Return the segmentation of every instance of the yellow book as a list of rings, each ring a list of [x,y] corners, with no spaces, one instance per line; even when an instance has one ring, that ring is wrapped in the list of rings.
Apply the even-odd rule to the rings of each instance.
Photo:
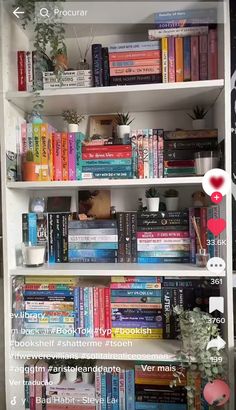
[[[168,379],[164,379],[158,378],[160,379],[154,378],[135,378],[135,384],[139,384],[158,385],[169,386],[170,382],[170,381],[174,379],[174,375],[173,378],[171,380],[167,378]],[[186,384],[186,380],[184,379],[183,378],[179,384],[178,382],[178,386],[185,386]]]
[[[161,43],[162,51],[162,82],[164,83],[168,83],[169,79],[168,72],[168,40],[167,38],[163,38],[161,39],[162,45]]]
[[[163,329],[146,329],[122,328],[112,328],[112,337],[122,339],[122,338],[127,339],[144,339],[153,338],[162,339],[163,337]]]
[[[48,145],[49,125],[47,124],[41,124],[40,127],[40,135],[41,155],[41,161],[40,176],[40,180],[44,181],[48,181],[50,180],[49,175],[49,156]]]
[[[25,283],[30,284],[71,284],[75,284],[75,286],[78,282],[78,279],[73,277],[58,277],[60,276],[54,277],[45,277],[35,276],[31,276],[29,277],[25,277]]]
[[[34,162],[37,164],[41,165],[41,151],[40,136],[40,132],[41,124],[33,124],[33,129],[34,153]]]

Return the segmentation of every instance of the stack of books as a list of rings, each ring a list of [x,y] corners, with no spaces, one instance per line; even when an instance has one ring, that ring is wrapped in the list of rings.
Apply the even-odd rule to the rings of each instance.
[[[162,339],[163,334],[162,325],[162,302],[161,279],[156,277],[130,277],[112,277],[110,286],[111,290],[111,315],[112,337],[120,339],[126,338],[135,339]]]
[[[177,387],[171,388],[168,385],[173,381],[174,377],[173,374],[181,370],[179,366],[165,363],[160,365],[156,363],[150,366],[146,364],[140,363],[135,365],[135,409],[138,410],[187,410],[188,407],[187,402],[187,392],[185,388],[187,383],[185,370],[183,372],[183,376],[180,377],[180,382]]]
[[[75,70],[71,71],[64,71],[60,76],[60,80],[53,71],[43,73],[43,89],[46,90],[51,89],[68,88],[66,89],[73,88],[79,88],[83,87],[85,88],[93,86],[92,77],[92,70]]]
[[[165,12],[160,12],[155,14],[155,21],[156,29],[148,31],[149,40],[157,41],[161,39],[162,57],[162,82],[177,82],[188,81],[211,80],[218,78],[218,56],[217,31],[216,27],[217,19],[217,9],[201,9],[197,10],[185,10]]]
[[[137,178],[141,179],[146,178],[163,178],[163,129],[146,129],[144,130],[132,130],[131,135],[132,148],[133,150],[132,156],[133,162],[133,178]]]
[[[126,145],[86,145],[82,146],[82,179],[107,178],[120,178],[118,179],[127,178],[133,178],[132,165],[132,147],[130,143]]]
[[[65,409],[76,410],[74,409],[87,410],[96,410],[95,401],[95,388],[94,384],[89,384],[82,382],[79,378],[75,383],[71,383],[64,379],[58,384],[48,384],[46,387],[47,409],[52,410]]]
[[[75,332],[76,337],[95,338],[93,337],[106,338],[111,338],[111,316],[110,293],[110,287],[77,287],[74,294],[75,312]]]
[[[138,263],[189,263],[190,259],[189,221],[189,213],[187,209],[183,211],[148,212],[138,212],[137,219],[137,243]]]
[[[74,289],[77,283],[77,279],[70,277],[25,277],[24,294],[24,306],[25,310],[24,315],[25,319],[24,324],[25,333],[34,336],[38,335],[63,336],[69,337],[74,335],[74,324],[75,320],[74,303]]]
[[[218,133],[218,129],[207,129],[205,130],[189,130],[167,131],[164,132],[164,176],[167,177],[191,176],[196,174],[194,155],[196,152],[213,151],[217,149],[218,141],[217,143]]]
[[[81,263],[85,262],[90,263],[97,263],[102,262],[106,263],[111,262],[117,262],[118,236],[117,224],[116,220],[107,219],[109,220],[95,220],[77,221],[73,220],[68,222],[68,256],[69,262],[76,262]]]
[[[116,216],[117,220],[118,238],[118,263],[137,263],[137,241],[136,237],[137,227],[137,211],[131,211],[129,212],[117,212]]]
[[[128,85],[152,83],[159,83],[162,81],[161,66],[161,44],[159,40],[155,41],[144,41],[113,44],[108,47],[109,55],[110,81],[110,86],[121,85]]]
[[[119,373],[114,373],[96,372],[95,375],[96,402],[99,403],[97,409],[109,410],[110,408],[119,410],[135,410],[135,390],[134,369],[125,369],[121,368]]]

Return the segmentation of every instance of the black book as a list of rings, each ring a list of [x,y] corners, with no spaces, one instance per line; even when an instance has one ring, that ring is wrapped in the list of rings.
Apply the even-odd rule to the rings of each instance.
[[[189,219],[187,218],[167,218],[169,219],[164,218],[162,219],[138,219],[138,227],[142,227],[149,226],[153,227],[168,226],[176,226],[174,225],[188,226],[189,224]]]
[[[136,212],[132,212],[131,215],[131,261],[132,263],[136,263],[137,261],[137,214]]]
[[[195,150],[193,151],[200,150],[213,150],[217,148],[218,144],[217,138],[213,138],[209,139],[205,138],[207,139],[193,139],[173,140],[165,140],[164,143],[164,150]]]
[[[125,262],[127,263],[131,263],[131,250],[132,252],[131,243],[131,213],[129,212],[125,212],[124,215],[124,226],[125,230],[124,234],[125,250]]]
[[[102,57],[102,45],[100,44],[93,44],[92,47],[92,63],[93,79],[93,83],[94,87],[99,87],[103,86],[103,82]]]
[[[160,74],[149,74],[147,75],[134,75],[122,76],[118,76],[110,77],[110,84],[111,86],[120,85],[136,85],[140,84],[157,83],[161,83],[162,81],[162,75]]]
[[[149,212],[143,211],[145,212],[138,212],[137,215],[138,220],[147,219],[154,219],[173,218],[188,218],[189,214],[188,210],[185,210],[181,211],[165,211]]]
[[[164,150],[164,159],[165,161],[172,160],[194,160],[194,155],[196,151],[197,150]]]
[[[122,212],[118,212],[117,215],[117,220],[118,238],[118,262],[120,263],[124,263],[125,261],[125,222],[124,213]]]
[[[182,226],[184,225],[164,225],[160,226],[154,225],[156,226],[152,226],[148,225],[150,226],[138,226],[137,231],[140,232],[153,232],[158,231],[156,232],[174,231],[189,231],[189,229],[188,225]]]
[[[102,72],[103,82],[103,86],[109,86],[110,84],[110,78],[109,61],[109,56],[108,49],[107,47],[103,47],[102,50]]]

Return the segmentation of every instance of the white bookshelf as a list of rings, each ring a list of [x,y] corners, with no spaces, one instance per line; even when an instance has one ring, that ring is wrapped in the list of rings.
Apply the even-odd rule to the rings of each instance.
[[[29,346],[32,340],[38,342],[38,338],[25,337],[21,346],[11,346],[11,277],[16,276],[42,276],[51,275],[88,277],[104,278],[108,280],[110,276],[133,275],[140,275],[195,278],[215,276],[208,271],[189,264],[146,265],[128,264],[58,264],[32,269],[16,266],[15,250],[21,245],[21,214],[28,211],[29,200],[32,196],[71,195],[75,203],[78,189],[93,187],[110,188],[112,193],[112,202],[120,211],[133,209],[140,195],[144,197],[145,188],[156,184],[161,192],[172,186],[179,190],[181,197],[181,207],[191,206],[192,193],[201,189],[202,177],[165,178],[154,180],[95,180],[51,182],[6,182],[5,159],[5,150],[15,150],[16,136],[16,129],[31,109],[32,105],[32,96],[28,93],[16,92],[16,50],[32,48],[32,34],[23,31],[13,16],[8,13],[1,3],[0,40],[1,44],[0,73],[0,110],[2,131],[1,136],[1,146],[3,215],[4,283],[6,390],[7,410],[15,410],[15,406],[11,404],[11,398],[15,396],[19,399],[17,409],[25,410],[21,400],[23,396],[23,373],[12,373],[12,368],[24,363],[25,358],[36,357],[40,354],[44,357],[61,357],[66,353],[75,353],[75,347],[64,347],[59,338],[53,338],[53,345],[46,347]],[[170,129],[179,128],[191,128],[191,122],[185,113],[197,104],[204,105],[210,108],[207,118],[208,126],[218,128],[220,140],[225,138],[225,162],[227,172],[231,172],[230,72],[229,0],[225,0],[223,4],[226,25],[219,27],[219,80],[183,83],[143,85],[81,89],[43,91],[39,94],[45,99],[44,112],[48,120],[61,129],[61,121],[58,115],[66,108],[75,108],[86,114],[116,113],[118,111],[128,111],[135,117],[134,128],[142,128],[146,127]],[[133,360],[142,358],[147,361],[153,361],[152,354],[161,362],[161,355],[168,355],[169,360],[175,360],[175,353],[179,346],[178,341],[164,340],[132,340],[132,347],[123,349],[116,346],[110,346],[103,340],[101,345],[95,349],[88,344],[76,350],[79,356],[89,358],[96,351],[100,360],[106,352],[110,360],[118,360],[115,355],[123,353],[123,360],[130,360],[129,352],[134,353]],[[234,374],[233,362],[234,348],[233,319],[233,301],[232,292],[233,286],[231,236],[231,194],[229,193],[224,201],[220,212],[227,222],[226,236],[227,246],[221,256],[226,260],[227,272],[222,272],[223,284],[222,294],[225,298],[227,324],[224,329],[224,338],[227,343],[229,359],[229,378],[233,392]],[[106,45],[120,41],[140,39],[145,39],[143,31],[139,33],[136,28],[122,35],[120,29],[109,27],[109,34],[99,31],[94,41]],[[74,55],[74,39],[68,38],[67,42],[69,55],[72,59],[72,65],[76,63]],[[228,409],[234,410],[234,400],[232,396]],[[161,7],[170,7],[170,3],[165,6],[164,2],[160,2]],[[187,3],[195,7],[198,1]],[[9,383],[13,375],[16,383]],[[182,8],[182,2],[177,8]],[[150,358],[146,357],[147,352]]]

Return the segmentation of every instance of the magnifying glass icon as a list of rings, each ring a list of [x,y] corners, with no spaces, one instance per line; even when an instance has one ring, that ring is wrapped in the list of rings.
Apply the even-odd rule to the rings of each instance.
[[[47,8],[42,8],[41,7],[40,12],[41,17],[48,17],[49,19],[49,12]]]

